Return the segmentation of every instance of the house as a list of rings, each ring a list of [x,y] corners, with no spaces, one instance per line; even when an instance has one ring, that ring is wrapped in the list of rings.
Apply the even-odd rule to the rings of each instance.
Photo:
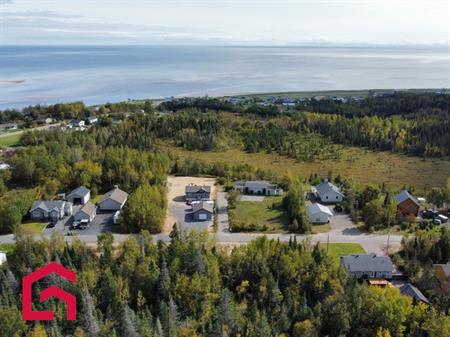
[[[72,215],[73,212],[72,203],[60,200],[56,201],[35,201],[32,206],[30,210],[30,218],[34,220],[42,221],[44,220],[57,221],[64,218],[65,216]]]
[[[208,186],[187,185],[185,189],[185,195],[186,201],[190,202],[196,200],[209,200],[210,198],[211,188],[212,187]]]
[[[315,203],[308,206],[307,209],[308,214],[309,222],[315,224],[320,224],[327,223],[329,222],[329,218],[333,215],[332,211],[327,207],[318,203]]]
[[[11,166],[9,164],[5,163],[0,163],[0,170],[6,170],[11,169]]]
[[[91,124],[96,124],[98,121],[98,117],[94,116],[90,116],[92,117],[88,117],[87,120],[88,124],[93,125]]]
[[[95,218],[96,214],[96,209],[95,205],[90,202],[87,202],[74,216],[74,221],[88,220],[89,223]]]
[[[2,251],[0,251],[0,266],[7,262],[7,260],[6,253]]]
[[[402,286],[399,288],[401,294],[403,295],[412,297],[415,302],[421,302],[429,305],[430,303],[429,301],[418,288],[409,283],[407,283]]]
[[[346,256],[340,256],[340,264],[345,270],[348,276],[354,277],[358,279],[370,279],[377,278],[392,279],[392,277],[394,266],[390,258],[386,256],[376,256],[376,254],[354,254]]]
[[[6,131],[17,130],[18,128],[17,124],[15,123],[6,123],[4,124],[0,124],[0,131]]]
[[[122,209],[126,202],[128,197],[128,194],[120,189],[116,186],[115,187],[115,188],[105,194],[104,195],[98,206],[100,211],[117,211]]]
[[[235,184],[235,189],[239,191],[240,193],[245,194],[267,195],[268,196],[279,195],[283,194],[283,190],[280,188],[278,188],[276,184],[265,181],[237,181]]]
[[[316,198],[320,200],[323,203],[339,203],[343,201],[344,197],[344,196],[338,187],[331,183],[327,181],[323,181],[323,182],[313,188],[312,191]]]
[[[438,279],[441,285],[441,289],[450,296],[450,262],[445,263],[447,264],[434,264],[434,268],[436,276]]]
[[[73,120],[70,122],[70,126],[73,128],[81,128],[85,126],[85,121],[83,120]]]
[[[397,204],[397,219],[403,219],[407,217],[417,217],[420,207],[419,203],[415,197],[411,195],[408,191],[404,190],[394,196]]]
[[[80,186],[74,190],[69,193],[66,198],[67,200],[75,205],[82,204],[80,205],[85,205],[90,199],[90,190],[83,186]]]
[[[200,202],[194,204],[192,208],[193,208],[193,212],[192,213],[194,222],[195,221],[207,221],[212,219],[212,217],[214,209],[214,204],[211,202],[204,201],[200,201]]]

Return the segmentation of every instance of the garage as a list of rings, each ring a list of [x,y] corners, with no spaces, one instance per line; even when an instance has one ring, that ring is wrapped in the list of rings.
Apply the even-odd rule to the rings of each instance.
[[[207,221],[212,219],[212,216],[214,208],[214,203],[211,201],[200,201],[202,202],[195,203],[193,206],[193,220],[196,221]]]

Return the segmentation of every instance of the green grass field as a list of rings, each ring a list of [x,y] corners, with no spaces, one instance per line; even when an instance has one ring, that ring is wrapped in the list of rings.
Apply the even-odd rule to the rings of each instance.
[[[21,134],[11,134],[13,135],[2,137],[0,137],[0,148],[5,147],[10,147],[17,146],[21,136]]]
[[[236,207],[232,212],[232,218],[237,220],[242,223],[249,224],[254,224],[260,227],[265,226],[265,232],[281,232],[285,231],[288,224],[288,220],[284,211],[282,210],[280,205],[282,198],[281,196],[277,197],[267,197],[261,202],[239,201],[236,203]],[[275,208],[271,208],[273,204],[275,204]]]
[[[24,223],[20,225],[20,231],[24,234],[36,235],[41,234],[45,227],[46,227],[47,223],[30,222],[28,223]]]
[[[322,224],[318,225],[313,225],[311,226],[311,230],[312,234],[325,233],[330,231],[331,229],[331,228],[330,224]]]
[[[2,251],[8,254],[8,253],[12,253],[15,248],[15,244],[13,243],[3,243],[5,244],[0,244],[0,251]]]
[[[327,243],[320,243],[320,247],[326,250],[331,257],[335,263],[339,263],[340,256],[358,253],[366,253],[362,246],[360,244],[354,243],[329,243],[327,246]]]
[[[450,158],[421,160],[421,158],[386,152],[376,152],[354,147],[342,147],[342,154],[340,159],[319,160],[312,162],[302,162],[272,153],[270,154],[264,152],[254,153],[247,153],[241,150],[233,149],[221,152],[213,152],[191,151],[169,145],[170,151],[180,158],[195,158],[208,163],[221,162],[225,161],[230,164],[249,164],[255,168],[270,169],[277,177],[282,177],[289,172],[306,177],[315,173],[325,177],[330,170],[334,176],[338,174],[358,184],[365,185],[369,183],[378,184],[385,183],[387,187],[398,189],[405,187],[413,186],[417,193],[421,193],[433,187],[445,187],[450,176]]]
[[[97,205],[101,200],[103,196],[103,195],[100,194],[96,196],[91,198],[90,201],[92,203],[95,205]]]

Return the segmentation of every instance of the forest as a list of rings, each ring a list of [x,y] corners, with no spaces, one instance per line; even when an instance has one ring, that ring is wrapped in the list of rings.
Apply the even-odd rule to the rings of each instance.
[[[214,244],[205,232],[185,233],[182,238],[174,228],[171,244],[155,243],[146,230],[115,247],[111,233],[102,234],[98,239],[98,254],[75,238],[73,245],[67,245],[62,236],[54,235],[51,240],[34,241],[30,238],[20,237],[15,248],[8,257],[8,264],[0,268],[0,336],[55,337],[70,335],[78,337],[190,337],[201,336],[282,337],[345,336],[358,337],[375,336],[448,337],[450,333],[450,317],[446,314],[449,302],[431,306],[413,302],[410,297],[402,296],[396,288],[370,287],[347,278],[341,268],[333,262],[324,250],[307,242],[283,244],[263,237],[229,252]],[[77,286],[56,280],[52,275],[42,280],[33,289],[37,292],[50,282],[59,285],[78,296],[77,321],[56,320],[51,322],[23,322],[20,315],[21,302],[19,280],[30,270],[35,270],[53,259],[77,272]],[[52,300],[35,304],[36,309],[53,309],[58,317],[64,316],[64,306],[59,302]],[[443,253],[439,245],[434,250],[441,258]],[[406,247],[405,255],[415,252]],[[412,254],[411,260],[421,257]],[[450,246],[444,245],[447,254]]]

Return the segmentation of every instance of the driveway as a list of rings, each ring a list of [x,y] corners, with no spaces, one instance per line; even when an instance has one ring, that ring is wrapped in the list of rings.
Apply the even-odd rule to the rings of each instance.
[[[229,227],[228,208],[227,193],[222,191],[218,191],[217,194],[217,215],[216,213],[217,218],[217,222],[218,226],[217,233],[219,240],[224,236],[224,235],[229,234]]]
[[[111,213],[98,213],[91,223],[89,227],[83,230],[79,229],[70,230],[73,234],[80,235],[92,236],[96,236],[106,231],[112,231],[114,212]]]
[[[163,231],[163,233],[170,233],[174,223],[178,224],[180,230],[210,230],[212,227],[213,221],[193,221],[191,213],[192,211],[192,207],[186,204],[185,197],[185,187],[190,184],[211,186],[211,197],[213,198],[216,192],[215,187],[216,178],[207,177],[169,176],[167,185],[168,189],[168,207],[165,224]]]

